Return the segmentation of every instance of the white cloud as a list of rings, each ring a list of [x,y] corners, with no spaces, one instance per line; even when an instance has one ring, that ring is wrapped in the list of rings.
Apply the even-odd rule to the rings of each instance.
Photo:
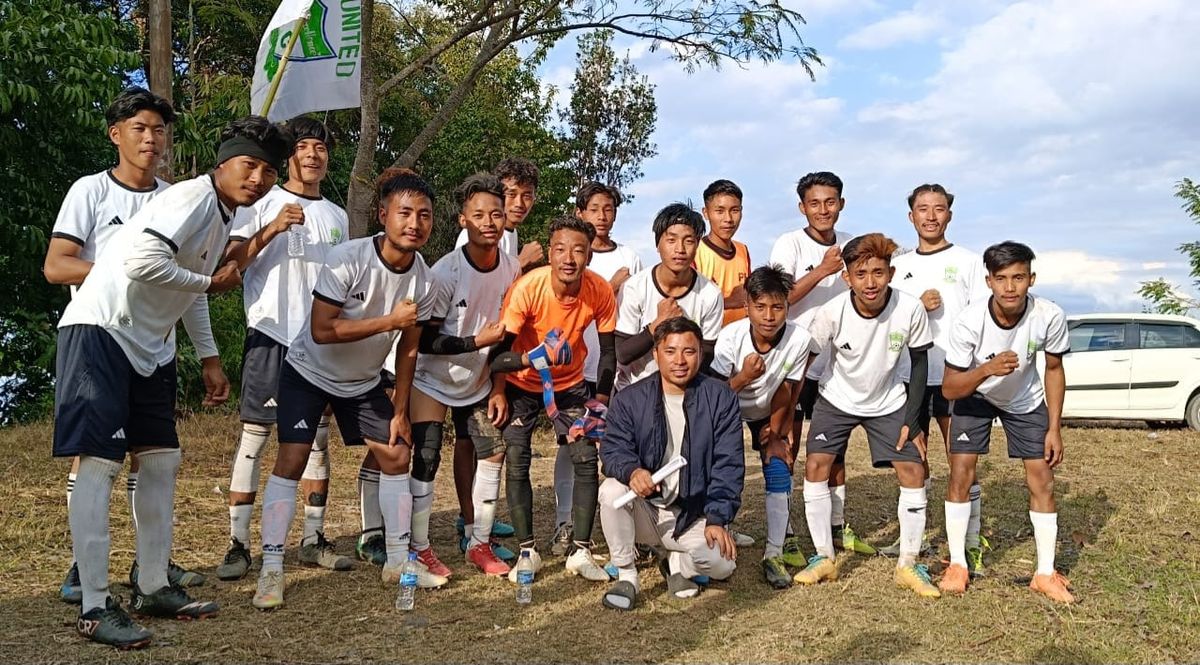
[[[942,31],[946,26],[942,18],[935,14],[912,10],[902,12],[863,27],[838,41],[838,48],[870,50],[886,49],[900,44],[923,41]]]

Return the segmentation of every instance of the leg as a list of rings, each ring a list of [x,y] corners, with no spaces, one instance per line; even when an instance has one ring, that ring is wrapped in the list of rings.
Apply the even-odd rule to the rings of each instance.
[[[966,546],[966,536],[972,505],[969,501],[971,488],[976,487],[976,472],[978,455],[973,453],[952,453],[950,459],[950,476],[945,504],[946,528],[951,564],[967,567]]]
[[[510,417],[501,434],[506,447],[506,490],[509,509],[517,539],[522,549],[534,547],[532,508],[533,501],[530,474],[532,434],[542,407],[542,397],[517,388],[510,384],[507,388]]]
[[[81,613],[86,613],[93,609],[105,609],[108,598],[108,571],[110,544],[109,523],[109,511],[112,486],[121,468],[119,461],[93,456],[80,456],[75,489],[75,501],[71,502],[68,512],[75,559],[78,563],[82,596]],[[84,496],[87,500],[77,500]]]
[[[707,525],[705,518],[700,518],[676,539],[669,536],[663,538],[664,546],[673,551],[673,560],[677,557],[680,574],[688,578],[703,575],[719,580],[729,579],[736,568],[736,562],[723,557],[718,547],[708,545],[704,532]],[[672,516],[669,534],[674,530],[674,520]],[[660,515],[671,511],[659,510]],[[660,528],[664,523],[660,521]]]
[[[232,463],[229,503],[230,529],[231,543],[246,545],[249,540],[249,533],[255,499],[260,480],[261,452],[270,435],[270,425],[246,422],[242,426],[242,430],[237,448]]]
[[[249,542],[249,529],[260,480],[262,450],[277,419],[277,404],[280,372],[287,347],[251,327],[247,332],[243,348],[241,386],[239,407],[242,429],[232,462],[229,499],[231,554],[236,549],[243,551],[245,565],[249,566],[249,554],[245,547]],[[225,570],[233,576],[217,575],[223,579],[236,579],[241,577],[246,571]],[[235,563],[243,557],[234,557]]]
[[[304,528],[301,545],[316,545],[324,540],[324,522],[329,489],[328,443],[330,424],[330,415],[326,413],[319,418],[314,440],[304,469],[302,473],[300,485],[301,495],[305,503],[304,514]]]

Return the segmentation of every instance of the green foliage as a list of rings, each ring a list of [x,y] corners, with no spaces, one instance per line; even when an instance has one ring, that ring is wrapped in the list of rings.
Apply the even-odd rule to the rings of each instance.
[[[213,334],[221,353],[222,367],[232,386],[231,396],[227,404],[231,408],[236,408],[240,387],[242,352],[246,331],[246,325],[241,288],[230,292],[209,296],[209,311]],[[204,390],[199,359],[183,325],[178,325],[177,330],[177,345],[178,399],[180,410],[194,410],[203,400]]]
[[[1200,301],[1190,297],[1181,289],[1162,278],[1142,283],[1137,293],[1147,301],[1147,311],[1165,314],[1185,315],[1194,310],[1200,309]],[[1181,206],[1194,223],[1200,224],[1200,187],[1190,179],[1185,178],[1177,184],[1176,196],[1182,200]],[[1176,249],[1188,259],[1194,288],[1200,289],[1200,241],[1183,243]]]

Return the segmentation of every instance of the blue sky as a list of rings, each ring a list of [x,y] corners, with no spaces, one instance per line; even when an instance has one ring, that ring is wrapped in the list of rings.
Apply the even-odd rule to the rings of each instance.
[[[1039,253],[1037,291],[1056,300],[1070,312],[1139,310],[1138,281],[1160,276],[1188,285],[1187,265],[1175,247],[1200,235],[1172,194],[1181,177],[1200,178],[1200,87],[1194,80],[1200,69],[1200,3],[1189,0],[1046,0],[1019,2],[932,0],[786,0],[809,21],[802,36],[826,61],[811,82],[798,62],[783,62],[686,74],[681,67],[635,43],[624,42],[639,69],[657,85],[659,155],[644,165],[645,177],[630,188],[636,199],[620,210],[614,236],[637,249],[648,264],[657,261],[648,225],[658,207],[675,200],[699,201],[703,186],[720,176],[735,180],[746,192],[744,221],[739,234],[756,264],[766,261],[775,236],[804,224],[796,209],[795,180],[809,171],[832,170],[844,178],[847,205],[838,227],[852,233],[884,231],[905,246],[916,244],[904,199],[917,183],[940,182],[957,195],[950,240],[977,251],[1006,238],[1028,243]],[[567,89],[574,66],[574,39],[564,40],[543,67],[543,83]]]

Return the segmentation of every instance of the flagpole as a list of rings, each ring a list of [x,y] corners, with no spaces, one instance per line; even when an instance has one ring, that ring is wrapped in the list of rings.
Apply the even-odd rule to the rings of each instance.
[[[281,56],[280,65],[277,74],[272,81],[262,108],[260,115],[266,118],[272,105],[278,89],[281,82],[292,51],[299,37],[302,27],[309,20],[307,15],[296,21],[289,39]]]

